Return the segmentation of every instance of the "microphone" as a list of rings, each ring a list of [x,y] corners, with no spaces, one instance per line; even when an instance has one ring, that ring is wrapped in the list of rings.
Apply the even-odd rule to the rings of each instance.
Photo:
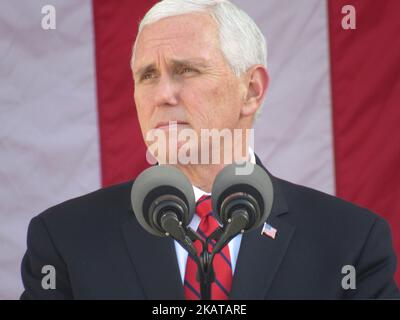
[[[218,174],[213,184],[212,191],[212,197],[213,211],[215,212],[217,220],[223,225],[223,229],[218,232],[220,236],[212,251],[213,255],[217,253],[233,238],[238,234],[250,231],[255,229],[262,225],[266,220],[271,212],[274,194],[272,181],[266,171],[256,164],[249,163],[245,163],[250,172],[249,174],[236,174],[242,170],[243,164],[238,164],[234,163],[227,166]]]
[[[153,235],[163,237],[170,236],[180,243],[191,254],[196,256],[197,252],[190,237],[187,235],[186,228],[192,219],[195,211],[195,198],[192,186],[188,178],[179,170],[173,166],[165,165],[157,165],[149,168],[143,171],[136,179],[131,190],[131,202],[134,213],[140,225],[147,231]]]

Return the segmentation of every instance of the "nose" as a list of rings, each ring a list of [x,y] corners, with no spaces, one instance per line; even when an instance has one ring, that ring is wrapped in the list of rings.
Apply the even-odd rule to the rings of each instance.
[[[168,76],[164,76],[159,78],[159,80],[157,84],[154,89],[154,97],[156,106],[174,106],[178,104],[178,93],[179,89],[177,84],[169,77]]]

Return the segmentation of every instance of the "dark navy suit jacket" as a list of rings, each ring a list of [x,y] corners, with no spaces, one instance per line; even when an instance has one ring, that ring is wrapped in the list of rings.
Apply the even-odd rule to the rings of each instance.
[[[261,235],[261,228],[244,234],[241,243],[230,295],[231,299],[351,299],[399,298],[399,291],[393,278],[396,267],[396,258],[392,245],[390,229],[385,220],[367,210],[332,196],[276,178],[270,174],[273,181],[275,195],[272,212],[266,221],[278,230],[275,239]],[[173,239],[154,236],[146,232],[138,223],[132,211],[130,200],[132,181],[99,190],[84,196],[70,200],[49,209],[32,219],[28,231],[27,250],[22,262],[21,271],[25,289],[21,299],[185,299]],[[54,266],[56,273],[56,289],[42,289],[43,276],[42,269],[45,264]],[[356,289],[343,289],[342,280],[348,273],[342,274],[342,268],[347,265],[353,265],[356,273]],[[256,162],[262,166],[258,157]]]

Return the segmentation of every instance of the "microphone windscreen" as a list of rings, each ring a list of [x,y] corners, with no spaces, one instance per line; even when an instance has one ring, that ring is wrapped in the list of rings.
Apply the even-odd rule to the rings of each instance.
[[[239,192],[250,194],[257,202],[260,208],[260,215],[250,228],[249,230],[255,229],[263,224],[270,214],[272,207],[274,195],[273,185],[270,177],[265,170],[258,165],[246,162],[246,167],[242,164],[233,163],[224,167],[217,176],[213,184],[212,191],[212,199],[213,211],[215,212],[221,223],[226,224],[225,218],[221,216],[221,204],[228,196]]]
[[[176,196],[185,202],[188,210],[182,218],[182,222],[185,226],[189,224],[193,217],[195,210],[195,198],[192,185],[188,178],[178,169],[169,165],[159,165],[157,166],[153,166],[143,171],[136,179],[131,190],[131,202],[133,211],[138,221],[143,228],[150,233],[157,236],[165,236],[165,233],[155,227],[150,223],[151,215],[150,209],[151,205],[159,196],[170,195]]]

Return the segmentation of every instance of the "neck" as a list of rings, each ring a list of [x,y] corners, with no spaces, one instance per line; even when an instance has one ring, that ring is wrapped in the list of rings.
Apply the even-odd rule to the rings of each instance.
[[[249,148],[247,143],[241,147],[241,152],[225,151],[221,150],[220,155],[221,162],[213,164],[210,160],[211,164],[189,164],[185,165],[179,164],[174,165],[186,175],[193,185],[206,192],[211,193],[213,183],[216,177],[221,170],[227,165],[233,162],[250,161]],[[225,160],[224,152],[231,155],[228,157],[228,161]]]
[[[193,185],[206,192],[211,193],[213,183],[218,173],[224,168],[225,164],[217,164],[213,165],[176,165],[176,167],[182,171],[186,175]]]
[[[242,129],[238,136],[233,135],[233,146],[227,147],[222,137],[220,143],[213,148],[212,145],[206,144],[200,147],[202,144],[195,146],[194,149],[200,149],[198,156],[198,164],[183,164],[178,162],[173,164],[171,164],[183,172],[193,185],[210,194],[215,179],[219,172],[227,165],[233,162],[250,161],[249,147],[250,141],[254,142],[254,139],[251,119],[246,119],[246,123],[236,126]],[[206,158],[208,153],[208,160],[205,164],[201,155],[201,150],[206,150],[210,150],[204,154]],[[169,164],[168,160],[157,159],[160,164],[164,163]],[[219,159],[215,155],[219,153]]]

